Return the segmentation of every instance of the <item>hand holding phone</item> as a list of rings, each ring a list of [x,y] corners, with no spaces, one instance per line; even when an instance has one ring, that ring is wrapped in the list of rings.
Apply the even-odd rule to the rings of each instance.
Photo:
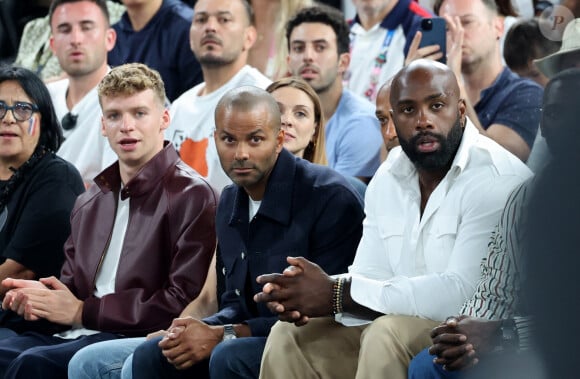
[[[445,19],[438,17],[432,18],[424,18],[421,22],[419,30],[422,35],[420,43],[418,47],[420,49],[429,46],[438,45],[441,56],[436,60],[442,63],[446,64],[446,24]]]

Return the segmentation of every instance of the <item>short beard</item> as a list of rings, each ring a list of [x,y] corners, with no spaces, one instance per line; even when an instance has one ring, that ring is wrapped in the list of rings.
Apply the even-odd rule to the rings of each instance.
[[[430,170],[441,170],[449,167],[456,154],[461,142],[464,130],[461,125],[461,119],[458,114],[456,121],[446,137],[429,132],[424,132],[416,135],[408,141],[399,138],[400,145],[405,153],[417,169]],[[421,137],[429,136],[436,139],[440,145],[440,150],[430,153],[422,153],[417,150],[417,142]]]
[[[224,57],[220,57],[211,55],[207,55],[199,58],[198,60],[200,64],[201,65],[207,67],[213,68],[226,66],[234,62],[236,58]]]

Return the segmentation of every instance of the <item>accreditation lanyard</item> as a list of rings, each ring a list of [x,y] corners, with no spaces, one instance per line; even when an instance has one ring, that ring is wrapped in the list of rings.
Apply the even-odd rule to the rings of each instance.
[[[387,54],[393,38],[395,30],[387,30],[380,51],[378,55],[374,60],[374,65],[371,71],[369,83],[369,87],[367,89],[364,93],[364,95],[368,100],[373,101],[376,94],[378,84],[381,71],[382,68],[387,61]],[[356,37],[354,34],[350,44],[350,49],[351,55],[353,50]],[[346,76],[345,81],[345,85],[347,85],[351,75],[350,69]]]

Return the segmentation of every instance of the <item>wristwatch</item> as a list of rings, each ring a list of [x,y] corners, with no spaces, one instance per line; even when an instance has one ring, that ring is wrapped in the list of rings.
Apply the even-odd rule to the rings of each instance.
[[[519,344],[519,340],[514,320],[512,319],[506,319],[501,322],[500,330],[501,332],[501,341],[502,341],[501,345],[504,350],[512,351],[516,350]]]
[[[224,326],[224,330],[223,341],[234,339],[238,338],[237,337],[234,327],[232,324],[225,324]]]

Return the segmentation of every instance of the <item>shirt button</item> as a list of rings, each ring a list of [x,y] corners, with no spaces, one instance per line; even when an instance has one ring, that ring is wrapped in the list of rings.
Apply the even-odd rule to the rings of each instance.
[[[226,269],[224,266],[222,269],[222,273],[225,277],[226,273]]]
[[[240,296],[240,290],[239,289],[235,289],[235,292],[237,296]]]
[[[245,259],[246,254],[245,256],[245,252],[242,251],[241,254],[241,259]]]

